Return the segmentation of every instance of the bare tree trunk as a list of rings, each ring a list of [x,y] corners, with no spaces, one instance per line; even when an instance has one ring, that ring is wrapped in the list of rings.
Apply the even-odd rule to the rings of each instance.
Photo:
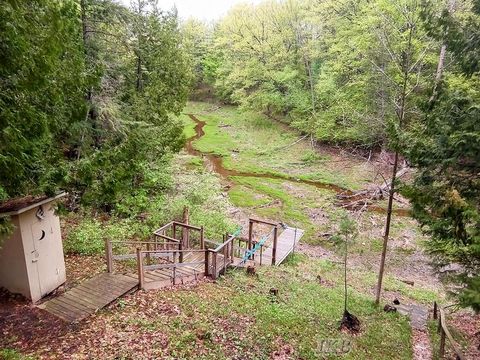
[[[376,298],[375,303],[378,305],[380,301],[381,291],[383,280],[384,270],[385,266],[387,249],[390,231],[391,223],[393,208],[393,203],[395,191],[395,185],[399,154],[397,150],[395,153],[395,158],[390,186],[388,202],[387,215],[385,226],[384,238],[381,259],[380,268],[378,278],[378,282],[376,292]]]
[[[344,314],[347,310],[347,299],[348,295],[347,290],[347,270],[348,250],[348,238],[346,234],[345,236],[345,247],[344,266]]]
[[[138,41],[136,53],[137,58],[136,65],[136,90],[137,92],[141,91],[142,87],[142,60],[141,53],[142,37],[141,30],[142,32],[141,28],[138,32]],[[144,3],[140,0],[138,0],[137,3],[138,8],[137,9],[137,13],[138,17],[140,17],[136,20],[139,21],[142,16],[143,8]]]
[[[395,158],[392,173],[389,195],[386,221],[385,224],[384,238],[379,271],[375,304],[379,304],[381,295],[385,266],[391,224],[393,208],[393,203],[395,192],[395,184],[397,176],[399,157],[398,143],[396,145]],[[406,53],[402,64],[403,78],[403,82],[400,95],[400,105],[397,112],[397,116],[399,121],[399,129],[402,130],[405,119],[406,108],[407,90],[410,67],[411,54],[413,31],[413,24],[409,23],[409,35]]]
[[[429,100],[429,104],[432,105],[435,101],[438,95],[438,86],[442,78],[445,64],[445,60],[447,49],[447,45],[443,44],[441,47],[439,57],[436,74],[435,81],[433,89],[432,94]],[[448,13],[451,14],[455,11],[456,5],[456,0],[448,0]]]

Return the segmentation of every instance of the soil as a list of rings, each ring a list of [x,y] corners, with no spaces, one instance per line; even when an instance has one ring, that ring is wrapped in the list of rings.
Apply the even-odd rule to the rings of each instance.
[[[457,313],[453,314],[451,320],[450,317],[447,323],[449,327],[451,326],[457,330],[461,331],[464,336],[467,343],[467,348],[463,350],[463,354],[465,355],[466,359],[480,359],[480,314],[474,314],[472,311],[462,310]],[[450,358],[454,359],[453,354],[449,354]]]

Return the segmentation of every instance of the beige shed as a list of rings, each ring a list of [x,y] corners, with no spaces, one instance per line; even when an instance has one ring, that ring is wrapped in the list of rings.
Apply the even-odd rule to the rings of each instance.
[[[66,281],[66,274],[59,218],[54,212],[54,202],[66,194],[62,193],[52,197],[43,197],[37,198],[29,197],[11,200],[6,203],[0,205],[0,217],[10,216],[14,227],[13,232],[8,236],[0,237],[0,287],[4,287],[11,292],[21,294],[35,302],[54,290]]]

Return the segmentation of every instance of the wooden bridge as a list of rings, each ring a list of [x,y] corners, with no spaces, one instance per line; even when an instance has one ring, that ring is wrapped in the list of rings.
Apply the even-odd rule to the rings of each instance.
[[[204,239],[204,228],[173,221],[155,231],[153,240],[148,242],[126,241],[106,241],[106,254],[107,272],[93,278],[68,291],[61,295],[43,303],[39,307],[69,322],[78,321],[94,313],[127,293],[138,289],[151,290],[197,281],[205,277],[216,278],[225,272],[230,267],[241,267],[248,263],[254,263],[260,265],[280,265],[293,250],[303,235],[303,230],[255,219],[249,219],[248,238],[242,238],[235,234],[225,234],[222,244]],[[272,228],[268,234],[256,239],[254,235],[254,228],[256,224]]]

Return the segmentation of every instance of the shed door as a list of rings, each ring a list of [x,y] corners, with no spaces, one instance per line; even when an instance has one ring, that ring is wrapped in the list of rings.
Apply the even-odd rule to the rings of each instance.
[[[58,261],[56,251],[54,244],[53,228],[49,216],[42,220],[36,219],[35,220],[31,227],[32,233],[34,253],[31,260],[36,263],[39,285],[42,296],[54,290],[58,285],[58,280],[59,276],[58,271]]]

